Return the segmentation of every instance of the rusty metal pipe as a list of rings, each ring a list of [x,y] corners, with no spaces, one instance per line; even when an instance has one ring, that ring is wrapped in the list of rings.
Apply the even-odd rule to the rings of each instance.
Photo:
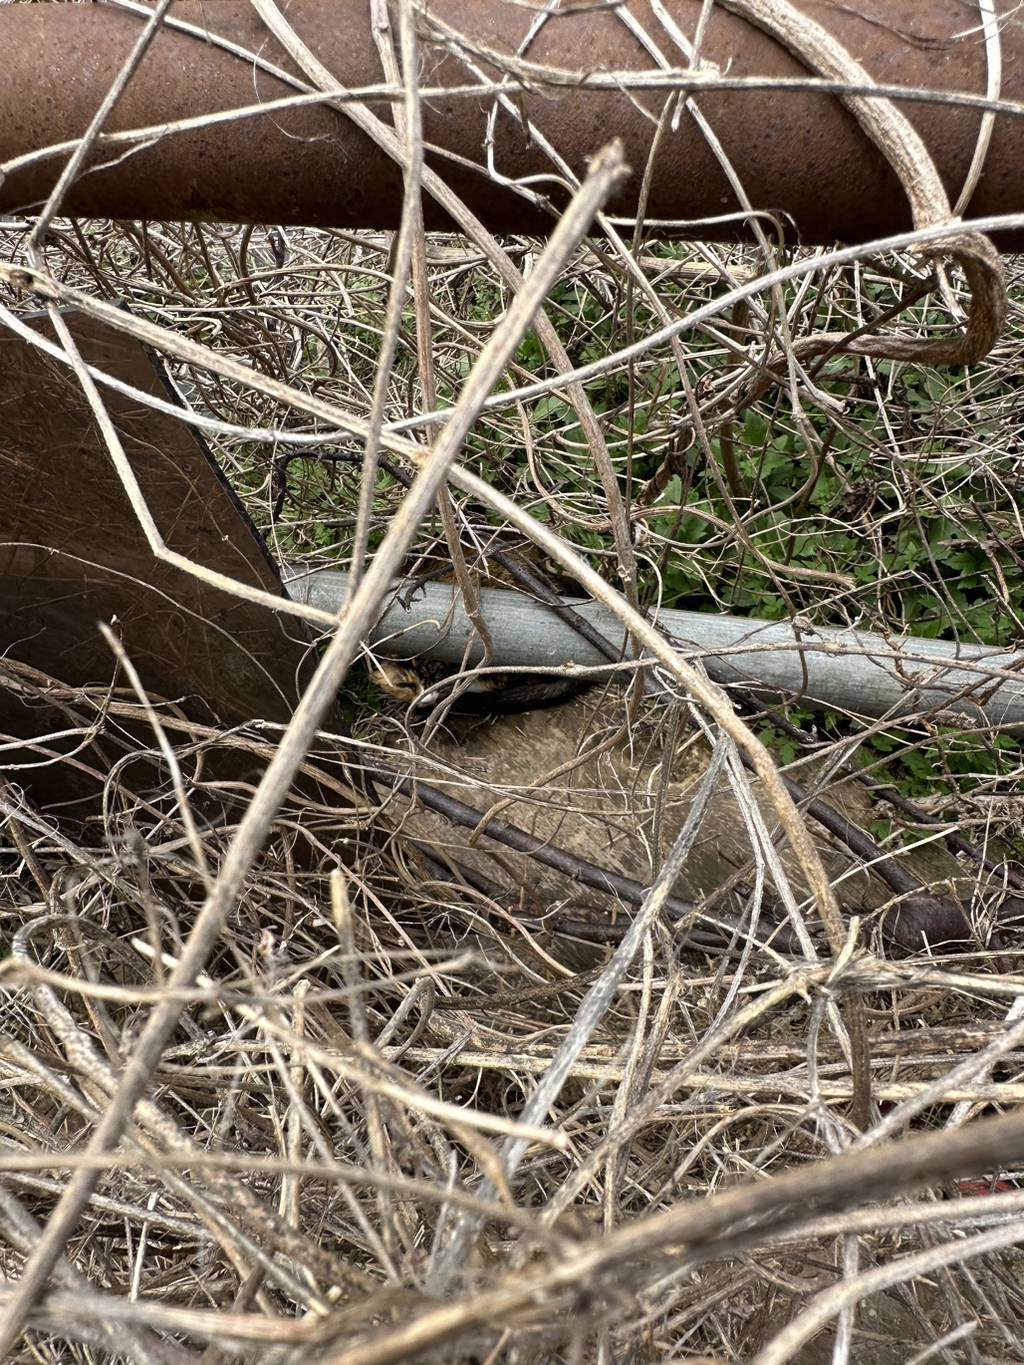
[[[338,110],[308,106],[157,138],[124,156],[125,148],[101,148],[66,200],[68,213],[131,219],[191,219],[386,228],[398,223],[401,171]],[[744,89],[702,93],[699,102],[756,207],[788,216],[804,242],[858,241],[910,227],[904,194],[880,155],[833,96],[806,90]],[[80,136],[136,37],[144,16],[114,6],[42,5],[0,6],[0,41],[5,77],[0,86],[0,214],[29,213],[45,199],[68,153],[10,168],[30,152]],[[206,28],[292,74],[298,86],[256,69],[253,61],[178,30],[160,34],[110,120],[109,130],[126,130],[279,99],[303,87],[297,71],[245,0],[177,0],[171,17]],[[895,19],[890,0],[831,7],[800,0],[883,84],[984,96],[987,62],[975,5],[951,0],[918,0]],[[490,97],[465,92],[478,78],[425,29],[422,41],[421,87],[441,92],[425,100],[425,132],[433,163],[491,229],[509,232],[546,230],[550,213],[489,179],[484,148]],[[666,95],[664,89],[636,93],[535,84],[515,100],[576,172],[612,132],[622,136],[634,174],[610,211],[631,215]],[[684,113],[677,130],[667,129],[657,151],[646,218],[652,222],[718,218],[687,230],[706,239],[736,235],[738,202],[695,121]],[[524,54],[533,64],[579,72],[654,71],[656,61],[611,9],[578,9],[545,23]],[[286,14],[298,33],[345,87],[363,88],[384,83],[365,0],[292,0]],[[463,33],[478,50],[472,61],[492,80],[500,69],[479,52],[514,54],[536,18],[535,9],[494,0],[429,0],[428,13]],[[775,42],[745,22],[714,7],[701,53],[731,77],[798,78],[810,74]],[[913,102],[903,106],[927,144],[955,203],[970,165],[983,112],[979,107]],[[970,216],[1024,211],[1024,118],[998,115],[983,174],[969,205]],[[554,174],[546,153],[503,113],[496,121],[494,163],[508,179]],[[1024,25],[1013,19],[1002,25],[1003,100],[1024,100]],[[633,0],[625,7],[675,67],[686,62],[648,6]],[[681,32],[692,37],[701,0],[665,0]],[[428,226],[450,227],[443,214],[427,202]],[[1000,238],[1004,250],[1024,246],[1024,230]],[[563,191],[550,181],[541,186],[558,205]],[[388,119],[387,96],[373,106]]]

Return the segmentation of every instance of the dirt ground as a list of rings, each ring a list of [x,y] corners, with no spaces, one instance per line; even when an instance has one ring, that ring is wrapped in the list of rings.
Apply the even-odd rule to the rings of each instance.
[[[708,765],[708,742],[684,720],[676,724],[663,712],[626,729],[622,694],[597,692],[553,709],[491,719],[453,717],[420,747],[407,746],[403,769],[484,813],[491,796],[490,813],[579,857],[647,884],[682,827]],[[550,907],[563,902],[609,907],[609,899],[574,884],[569,878],[472,830],[456,828],[438,814],[398,802],[402,829],[519,894],[524,905]],[[739,873],[748,883],[753,869],[749,834],[723,772],[674,893],[693,902]],[[884,881],[854,867],[854,859],[812,820],[808,822],[845,911],[870,916],[893,899]],[[900,854],[901,866],[935,891],[970,903],[972,879],[940,843],[931,842]],[[863,828],[878,816],[863,785],[849,779],[829,782],[826,799]],[[799,897],[805,890],[795,860],[787,849],[781,859]],[[768,801],[758,798],[768,829],[776,827]],[[797,775],[806,786],[814,782],[813,771],[803,767]]]

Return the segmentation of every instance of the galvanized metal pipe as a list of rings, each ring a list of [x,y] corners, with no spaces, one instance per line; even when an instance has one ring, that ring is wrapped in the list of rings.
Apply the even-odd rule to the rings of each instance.
[[[946,707],[979,723],[1024,726],[1024,654],[918,638],[896,641],[862,631],[801,627],[799,634],[789,622],[770,622],[719,614],[666,610],[658,615],[658,623],[689,657],[700,659],[713,679],[726,686],[738,684],[813,707],[841,710],[868,716],[891,716]],[[451,585],[430,583],[394,598],[369,637],[374,650],[385,657],[460,665],[466,656],[479,663],[483,654],[457,592]],[[608,661],[551,610],[515,592],[487,588],[481,592],[482,611],[494,644],[494,666],[537,668],[561,666],[570,660],[581,666],[605,665]],[[290,595],[327,611],[337,611],[344,597],[348,576],[330,569],[285,577]],[[625,640],[621,625],[600,605],[573,601],[570,605],[619,648]],[[993,677],[1009,671],[1017,676]]]
[[[304,107],[191,131],[162,134],[126,154],[125,146],[101,148],[66,200],[68,213],[135,219],[194,219],[363,227],[396,225],[402,194],[401,170],[340,112],[322,107]],[[696,98],[755,207],[789,217],[805,243],[863,239],[910,227],[905,196],[880,155],[832,94],[762,89],[703,91]],[[0,215],[31,211],[51,190],[68,154],[11,167],[10,161],[81,135],[128,53],[145,16],[116,5],[0,5],[0,50],[5,54],[0,103]],[[289,96],[303,80],[246,0],[178,0],[170,18],[197,25],[200,36],[167,29],[156,40],[109,121],[110,132],[155,125]],[[859,59],[877,82],[984,97],[988,72],[976,6],[921,0],[895,14],[890,0],[831,6],[797,0]],[[478,78],[423,24],[421,87],[437,92],[424,101],[425,134],[434,164],[486,225],[501,232],[547,230],[551,216],[489,176],[485,149],[492,98],[464,92]],[[578,174],[591,154],[613,134],[622,137],[634,175],[611,210],[631,215],[666,97],[665,88],[634,92],[534,81],[514,101]],[[689,61],[646,3],[626,4],[634,31],[610,8],[577,6],[544,22],[521,54],[530,63],[577,74],[658,70],[656,51],[676,70]],[[693,229],[702,238],[734,235],[739,205],[719,161],[686,111],[657,145],[646,212],[649,222],[728,217]],[[290,0],[286,14],[300,36],[346,88],[364,88],[384,81],[366,0]],[[537,20],[537,8],[491,0],[429,0],[428,14],[467,35],[466,54],[487,81],[501,77],[503,57],[516,57]],[[777,43],[719,6],[712,7],[700,58],[730,77],[805,78],[810,74]],[[920,101],[903,105],[928,146],[955,202],[969,173],[983,110]],[[1024,210],[1024,120],[1000,114],[968,212],[975,216]],[[564,196],[542,147],[504,112],[495,123],[494,167],[510,180],[539,175],[556,205]],[[1014,20],[1001,25],[1003,99],[1024,100],[1024,26]],[[207,29],[292,74],[291,84],[256,67],[252,59],[202,40]],[[702,0],[665,0],[680,33],[693,37]],[[447,226],[447,219],[427,202],[428,225]],[[390,103],[383,96],[371,107],[389,123]],[[1024,246],[1020,233],[999,240],[1003,249]]]

